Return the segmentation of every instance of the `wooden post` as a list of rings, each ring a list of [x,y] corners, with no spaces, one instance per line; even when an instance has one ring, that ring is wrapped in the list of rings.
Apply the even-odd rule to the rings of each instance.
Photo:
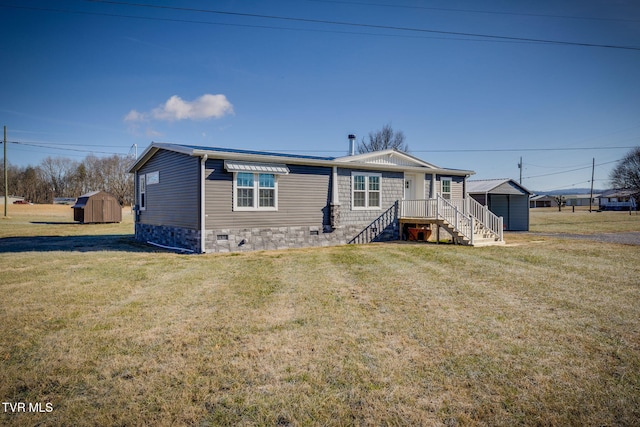
[[[592,170],[591,185],[590,195],[589,212],[593,211],[592,210],[593,190],[594,175],[595,165],[595,158],[593,158],[592,166]]]
[[[5,124],[4,129],[4,137],[3,141],[4,149],[4,187],[4,217],[7,217],[8,197],[8,181],[7,158],[7,127]]]

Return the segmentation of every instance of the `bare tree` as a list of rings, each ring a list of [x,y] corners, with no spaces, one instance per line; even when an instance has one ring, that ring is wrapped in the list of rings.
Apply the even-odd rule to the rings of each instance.
[[[368,136],[368,142],[363,138],[358,147],[358,153],[364,153],[389,149],[396,149],[404,152],[408,152],[409,148],[405,141],[405,134],[401,131],[394,131],[389,123],[382,127],[382,129],[375,132],[370,132]]]
[[[55,158],[48,157],[36,167],[29,166],[22,168],[8,165],[8,182],[9,192],[13,195],[21,196],[35,203],[52,203],[54,197],[77,197],[88,192],[102,190],[113,194],[122,205],[131,204],[133,200],[134,184],[133,176],[127,172],[133,160],[130,156],[114,155],[108,157],[100,158],[90,154],[81,162],[59,157]],[[4,185],[3,172],[0,176],[0,185]]]
[[[101,159],[101,168],[102,182],[104,189],[118,199],[119,203],[122,205],[131,203],[133,198],[133,177],[128,171],[128,167],[131,163],[131,157],[118,155],[115,155]]]
[[[74,195],[69,193],[68,189],[74,172],[77,167],[77,162],[70,159],[57,157],[57,158],[48,157],[42,161],[39,169],[42,179],[47,185],[51,193],[50,201],[53,202],[53,197],[73,197]]]
[[[612,171],[610,175],[610,179],[613,187],[617,189],[631,189],[640,194],[640,147],[636,147],[623,157]]]
[[[15,186],[15,190],[14,194],[23,196],[25,199],[34,203],[43,203],[47,201],[50,193],[47,189],[47,184],[42,179],[37,169],[28,165],[26,168],[22,169],[16,173],[17,182]]]
[[[555,197],[554,195],[554,200],[556,203],[558,207],[558,210],[561,211],[562,207],[566,202],[566,200],[564,196],[562,195],[556,195]]]

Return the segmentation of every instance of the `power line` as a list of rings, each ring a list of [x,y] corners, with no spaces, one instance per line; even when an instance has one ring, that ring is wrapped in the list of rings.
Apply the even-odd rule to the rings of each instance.
[[[50,145],[65,146],[88,147],[107,147],[107,145],[95,145],[80,143],[65,143],[53,142],[39,141],[41,142],[35,141],[8,141],[9,143],[24,144],[42,144],[42,146],[49,147]],[[108,145],[108,147],[119,148],[129,148],[129,145],[120,145],[118,146]]]
[[[356,5],[406,9],[423,10],[431,10],[453,12],[473,13],[482,14],[502,15],[517,16],[555,18],[582,20],[612,21],[619,22],[640,22],[640,20],[634,19],[615,18],[593,17],[562,15],[513,12],[494,11],[471,9],[460,9],[435,7],[404,5],[364,2],[328,0],[306,0],[311,2]]]
[[[91,150],[86,150],[71,148],[60,148],[46,144],[38,143],[27,142],[15,141],[6,141],[9,143],[15,144],[17,145],[34,147],[45,148],[64,151],[70,151],[86,153],[109,154],[107,155],[119,154],[123,154],[120,152],[111,152]],[[62,143],[57,145],[63,145]]]
[[[551,151],[572,151],[595,150],[624,149],[630,149],[638,146],[613,146],[611,147],[568,147],[560,148],[556,147],[552,148],[518,148],[496,149],[448,149],[426,150],[411,150],[412,152],[435,153],[461,153],[484,152],[520,152]]]
[[[238,24],[171,18],[164,18],[145,16],[139,16],[111,13],[82,11],[65,9],[23,6],[0,4],[0,7],[86,15],[114,17],[156,21],[215,25],[295,31],[332,33],[392,37],[405,37],[439,39],[459,41],[522,43],[575,46],[640,51],[640,47],[632,46],[578,42],[547,39],[539,39],[522,37],[448,31],[419,28],[370,24],[342,21],[337,21],[290,17],[222,11],[218,10],[189,8],[100,0],[83,0],[88,2],[160,9],[225,15],[289,21],[354,27],[359,28],[368,28],[426,34],[438,34],[454,37],[427,37],[409,36],[405,34],[384,34],[328,30],[260,25]]]
[[[556,175],[573,172],[592,168],[592,164],[587,166],[581,167],[567,170],[563,171],[544,174],[525,177],[523,177],[523,179],[527,179],[543,177]],[[594,166],[601,166],[613,163],[620,161],[620,160],[621,159],[613,161],[600,163],[601,164],[597,164]]]
[[[302,32],[321,33],[340,34],[403,38],[444,40],[455,41],[465,41],[490,43],[537,44],[533,42],[510,40],[500,40],[471,38],[453,37],[416,35],[402,34],[389,34],[355,31],[349,31],[329,30],[306,28],[297,28],[267,25],[257,25],[219,22],[196,20],[172,18],[165,18],[111,13],[83,11],[64,9],[26,6],[8,5],[0,4],[1,7],[49,12],[63,13],[94,16],[99,16],[153,21],[222,26],[276,30],[280,30]]]
[[[529,38],[510,36],[503,36],[486,34],[446,31],[429,29],[360,23],[353,22],[291,17],[237,12],[223,11],[219,10],[156,5],[141,3],[123,2],[108,0],[84,0],[87,2],[129,6],[165,10],[182,11],[246,17],[312,23],[369,28],[400,31],[441,34],[470,37],[480,37],[490,39],[523,41],[527,42],[576,46],[631,50],[640,51],[640,47],[590,43],[562,41],[558,40]]]

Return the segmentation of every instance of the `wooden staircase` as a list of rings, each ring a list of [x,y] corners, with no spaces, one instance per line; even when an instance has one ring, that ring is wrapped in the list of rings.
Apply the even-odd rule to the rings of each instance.
[[[348,243],[355,244],[361,244],[379,241],[388,241],[400,239],[400,230],[402,222],[415,222],[436,225],[445,229],[453,238],[454,243],[469,246],[484,246],[504,244],[502,229],[502,217],[498,217],[489,211],[487,207],[481,205],[471,198],[452,200],[447,200],[439,195],[434,199],[397,201],[353,238]]]
[[[504,240],[499,240],[495,233],[494,233],[483,224],[474,219],[473,237],[462,232],[460,227],[456,227],[445,219],[434,222],[439,226],[443,227],[452,236],[454,243],[462,245],[479,247],[486,246],[504,244]]]
[[[400,202],[400,218],[407,223],[413,221],[432,224],[445,228],[452,237],[455,243],[470,246],[484,246],[500,244],[504,244],[502,229],[502,217],[498,217],[473,199],[469,197],[464,199],[448,200],[437,194],[436,199],[414,200],[404,200]]]

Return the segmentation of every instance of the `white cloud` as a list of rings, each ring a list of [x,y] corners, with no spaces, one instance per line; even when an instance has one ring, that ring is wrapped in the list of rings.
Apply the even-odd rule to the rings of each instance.
[[[132,110],[125,116],[124,121],[127,122],[137,122],[144,121],[145,119],[144,114],[143,114],[139,112],[134,109],[135,110]]]
[[[213,94],[205,94],[192,101],[186,101],[176,95],[172,96],[163,104],[154,109],[150,113],[140,112],[134,109],[127,114],[124,119],[125,122],[134,123],[149,121],[153,119],[165,121],[194,120],[204,120],[214,118],[220,118],[229,114],[233,114],[233,106],[223,94],[211,95]]]

